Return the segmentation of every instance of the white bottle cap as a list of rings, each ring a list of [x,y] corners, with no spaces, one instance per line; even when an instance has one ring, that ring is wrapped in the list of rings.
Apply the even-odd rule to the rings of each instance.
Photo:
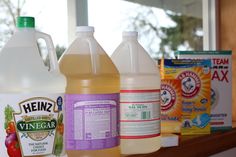
[[[122,31],[122,36],[125,37],[137,37],[138,36],[138,32],[136,31],[124,31],[123,33]]]
[[[76,32],[94,32],[94,27],[90,26],[80,26],[76,27]]]

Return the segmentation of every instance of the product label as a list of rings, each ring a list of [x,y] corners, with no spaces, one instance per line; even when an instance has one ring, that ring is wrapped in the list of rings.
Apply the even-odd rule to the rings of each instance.
[[[212,79],[211,86],[212,84],[211,91],[211,126],[212,130],[220,130],[231,129],[232,127],[232,64],[231,55],[219,55],[217,56],[212,56],[212,76],[211,81]]]
[[[180,51],[182,52],[178,52],[178,58],[186,58],[211,59],[212,66],[211,67],[211,122],[210,122],[212,131],[213,130],[224,130],[231,129],[232,127],[232,52],[230,51]]]
[[[210,91],[211,87],[211,60],[186,60],[182,59],[176,60],[170,60],[166,59],[164,62],[165,79],[178,79],[181,81],[182,97],[182,126],[181,133],[182,135],[205,134],[210,134],[210,113],[211,105],[210,107],[211,99]]]
[[[181,81],[177,79],[163,79],[161,82],[161,120],[164,121],[181,121],[182,111],[182,96],[181,85]]]
[[[160,135],[160,90],[158,89],[156,90],[121,90],[120,97],[121,118],[120,122],[121,132],[121,138],[124,139],[135,139],[146,138],[155,137]]]
[[[201,87],[201,82],[199,77],[198,74],[192,71],[186,71],[188,70],[184,71],[177,76],[177,79],[182,80],[182,96],[186,98],[190,98],[195,97],[198,93]]]
[[[63,115],[62,111],[63,103],[63,94],[37,94],[37,96],[28,94],[23,95],[11,94],[1,94],[0,97],[1,110],[0,119],[4,125],[0,128],[0,140],[2,147],[0,147],[1,152],[3,157],[23,156],[46,155],[52,154],[59,155],[62,153],[63,149]]]
[[[113,94],[67,94],[65,99],[66,99],[66,144],[66,150],[96,150],[115,147],[119,145],[119,93]]]

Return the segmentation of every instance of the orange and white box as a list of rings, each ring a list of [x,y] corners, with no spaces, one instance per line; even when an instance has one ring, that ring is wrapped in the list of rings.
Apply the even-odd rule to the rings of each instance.
[[[182,102],[181,81],[177,79],[162,79],[161,82],[161,132],[164,133],[180,133],[181,129],[182,109]]]
[[[177,58],[182,59],[211,59],[211,65],[212,63],[211,72],[211,125],[211,129],[212,131],[219,130],[230,130],[232,127],[232,57],[232,52],[230,51],[177,51],[176,54]]]

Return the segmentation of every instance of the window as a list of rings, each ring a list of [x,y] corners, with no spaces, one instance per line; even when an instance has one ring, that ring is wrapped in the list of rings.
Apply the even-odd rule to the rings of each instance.
[[[14,29],[14,21],[7,8],[5,2],[11,2],[15,16],[20,15],[34,16],[36,19],[36,29],[51,35],[55,46],[60,53],[75,39],[75,29],[76,25],[90,25],[95,26],[95,37],[110,56],[121,41],[121,33],[125,30],[135,30],[139,32],[139,41],[150,54],[154,58],[159,58],[164,55],[166,57],[173,57],[174,50],[184,50],[217,49],[217,29],[216,6],[217,0],[131,0],[59,0],[61,1],[53,0],[30,1],[28,0],[1,0],[0,7],[2,11],[0,14],[0,50],[10,37]]]
[[[77,13],[77,19],[82,19],[87,15],[87,21],[80,23],[77,21],[77,25],[85,25],[87,24],[95,27],[95,36],[108,54],[111,55],[114,50],[121,41],[121,32],[124,30],[135,30],[139,32],[139,41],[150,54],[154,58],[159,58],[164,55],[167,58],[173,58],[173,52],[177,50],[191,50],[214,49],[216,48],[216,37],[215,4],[216,6],[215,0],[203,1],[205,0],[144,0],[98,0],[75,0],[77,8],[87,8],[88,12],[86,13]]]
[[[52,37],[54,44],[57,48],[62,53],[64,49],[68,44],[67,33],[68,35],[67,24],[67,0],[42,0],[38,1],[24,0],[1,0],[0,3],[0,40],[0,50],[5,45],[6,41],[10,38],[13,33],[15,28],[16,18],[18,15],[25,16],[31,16],[35,17],[35,23],[36,29],[43,32],[48,34]],[[46,55],[42,57],[46,57]]]

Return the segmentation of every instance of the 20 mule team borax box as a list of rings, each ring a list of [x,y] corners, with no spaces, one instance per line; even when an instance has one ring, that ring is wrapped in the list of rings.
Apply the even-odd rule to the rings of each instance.
[[[232,52],[230,51],[177,51],[176,55],[178,59],[211,59],[212,64],[211,71],[211,123],[211,128],[213,131],[216,130],[227,130],[232,128],[232,62],[231,58]]]

